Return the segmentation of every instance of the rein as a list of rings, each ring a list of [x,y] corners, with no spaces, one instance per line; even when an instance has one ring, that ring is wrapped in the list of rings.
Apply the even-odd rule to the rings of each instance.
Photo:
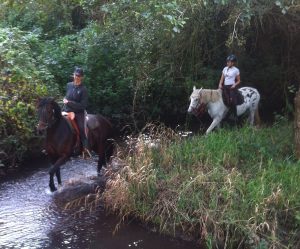
[[[197,118],[201,118],[204,114],[205,113],[207,108],[207,104],[201,103],[202,104],[198,105],[198,107],[193,109],[193,113]]]
[[[193,108],[193,113],[196,117],[201,118],[206,111],[207,110],[207,106],[210,101],[213,101],[213,91],[211,88],[210,92],[210,96],[209,93],[205,92],[206,93],[204,99],[206,103],[200,101],[202,98],[203,100],[202,91],[199,92],[198,98],[198,102],[197,106]],[[207,91],[206,89],[205,91]]]
[[[200,92],[198,97],[199,101],[198,99],[199,102],[195,108],[193,108],[193,113],[197,118],[201,118],[204,114],[206,111],[207,107],[207,103],[200,102],[201,96],[201,92]],[[211,92],[211,100],[212,98],[212,90]]]
[[[43,109],[41,111],[41,120],[40,118],[39,123],[43,125],[44,129],[47,129],[52,127],[59,119],[60,118],[55,117],[55,110],[53,107],[52,111],[53,113],[51,117],[51,120],[47,120],[49,119],[48,117],[47,110],[44,106]],[[46,121],[43,121],[44,120]]]

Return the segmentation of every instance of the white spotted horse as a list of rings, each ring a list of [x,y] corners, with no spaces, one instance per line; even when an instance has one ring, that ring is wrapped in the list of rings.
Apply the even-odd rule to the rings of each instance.
[[[229,110],[229,108],[224,104],[222,96],[222,90],[220,89],[215,90],[211,89],[197,89],[194,85],[193,91],[190,97],[190,104],[187,112],[192,114],[197,115],[207,109],[210,116],[213,120],[211,124],[207,130],[206,129],[206,134],[212,131],[215,127],[220,125],[220,123],[225,117]],[[259,122],[258,107],[260,99],[260,95],[258,91],[254,88],[250,87],[243,87],[238,89],[242,95],[244,99],[243,103],[237,106],[237,116],[241,116],[243,114],[247,111],[249,112],[249,123],[254,126],[254,118],[256,118],[256,121]]]

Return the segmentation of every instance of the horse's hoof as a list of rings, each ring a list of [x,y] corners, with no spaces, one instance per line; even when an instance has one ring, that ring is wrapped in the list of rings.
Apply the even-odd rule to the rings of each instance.
[[[57,189],[55,186],[54,186],[50,186],[50,190],[52,193],[58,190]]]
[[[52,192],[52,193],[58,190],[56,189],[58,188],[53,188],[49,190]]]
[[[49,188],[47,188],[46,187],[45,192],[47,195],[51,195],[55,192],[51,192]]]

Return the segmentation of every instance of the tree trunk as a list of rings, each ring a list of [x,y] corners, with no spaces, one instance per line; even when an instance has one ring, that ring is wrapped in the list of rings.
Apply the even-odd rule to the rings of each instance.
[[[294,125],[295,133],[295,153],[297,158],[300,159],[300,88],[298,92],[297,92],[294,100],[295,104],[295,127]]]

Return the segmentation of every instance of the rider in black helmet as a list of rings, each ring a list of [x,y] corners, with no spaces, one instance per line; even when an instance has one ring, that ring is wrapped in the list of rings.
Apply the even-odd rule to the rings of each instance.
[[[227,61],[231,61],[235,63],[237,62],[237,59],[235,55],[233,54],[232,54],[228,56],[226,60]]]
[[[227,66],[223,69],[221,77],[219,83],[219,88],[223,90],[225,94],[225,98],[227,97],[228,99],[227,104],[229,104],[230,108],[233,112],[236,120],[237,116],[237,112],[236,108],[238,95],[238,91],[237,87],[240,83],[240,73],[239,69],[235,66],[237,59],[235,55],[231,54],[226,58]]]
[[[80,139],[83,146],[83,151],[90,153],[88,149],[88,143],[87,138],[85,132],[84,122],[85,116],[85,112],[88,102],[88,94],[87,89],[82,83],[83,76],[83,72],[82,68],[77,67],[74,71],[73,77],[73,81],[68,83],[67,86],[66,95],[63,101],[65,105],[64,107],[64,111],[69,112],[74,112],[75,114],[75,120],[78,126],[80,134]]]

